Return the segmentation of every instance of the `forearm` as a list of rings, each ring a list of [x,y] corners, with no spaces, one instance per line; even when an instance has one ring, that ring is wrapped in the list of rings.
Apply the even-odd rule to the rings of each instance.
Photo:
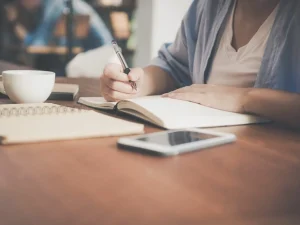
[[[174,80],[169,74],[159,67],[155,66],[149,66],[144,68],[144,72],[145,74],[143,83],[140,94],[141,96],[152,95],[159,95],[176,89],[176,84]]]
[[[286,125],[295,128],[300,129],[300,94],[294,94],[286,92],[268,89],[251,89],[246,96],[245,99],[244,109],[246,113],[249,113],[258,115],[263,116],[272,120]]]

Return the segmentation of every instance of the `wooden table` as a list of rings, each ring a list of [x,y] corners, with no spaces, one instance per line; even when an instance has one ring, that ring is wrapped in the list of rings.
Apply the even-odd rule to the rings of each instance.
[[[260,126],[246,126],[219,128],[213,130],[235,133],[238,138],[237,143],[170,158],[162,158],[121,150],[116,147],[117,137],[9,146],[0,146],[0,225],[12,225],[53,224],[57,225],[120,224],[163,224],[206,224],[274,224],[283,225],[300,223],[300,137],[298,133],[281,128],[274,125]],[[58,79],[58,82],[80,83],[80,96],[97,96],[99,92],[98,81],[83,79]],[[146,132],[153,132],[159,129],[146,125]],[[76,102],[56,102],[67,105],[76,105]],[[8,99],[1,98],[0,103],[10,103]]]

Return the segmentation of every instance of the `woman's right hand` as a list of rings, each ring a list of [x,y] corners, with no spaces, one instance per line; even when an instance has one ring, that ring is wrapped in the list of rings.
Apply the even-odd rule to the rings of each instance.
[[[100,87],[101,95],[108,101],[116,101],[133,98],[138,96],[140,92],[143,81],[144,75],[144,70],[141,68],[135,68],[131,69],[131,71],[128,75],[123,72],[121,65],[115,64],[107,64],[100,79]],[[129,81],[135,82],[137,89],[135,90],[131,85]]]

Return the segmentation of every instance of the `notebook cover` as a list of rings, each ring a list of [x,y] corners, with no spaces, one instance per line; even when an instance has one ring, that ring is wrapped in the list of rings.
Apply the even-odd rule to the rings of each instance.
[[[79,85],[73,84],[64,84],[56,83],[52,92],[47,100],[56,100],[69,101],[73,101],[76,97],[79,91]],[[3,98],[8,98],[8,97],[5,93],[4,86],[3,88],[3,84],[0,80],[0,97]]]

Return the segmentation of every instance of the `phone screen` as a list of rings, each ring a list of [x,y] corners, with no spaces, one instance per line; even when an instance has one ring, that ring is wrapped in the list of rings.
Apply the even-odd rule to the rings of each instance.
[[[215,138],[220,136],[203,133],[196,132],[192,131],[175,131],[173,132],[168,132],[155,134],[148,137],[138,138],[137,140],[144,142],[162,145],[167,146],[175,146],[199,141],[204,140]]]

